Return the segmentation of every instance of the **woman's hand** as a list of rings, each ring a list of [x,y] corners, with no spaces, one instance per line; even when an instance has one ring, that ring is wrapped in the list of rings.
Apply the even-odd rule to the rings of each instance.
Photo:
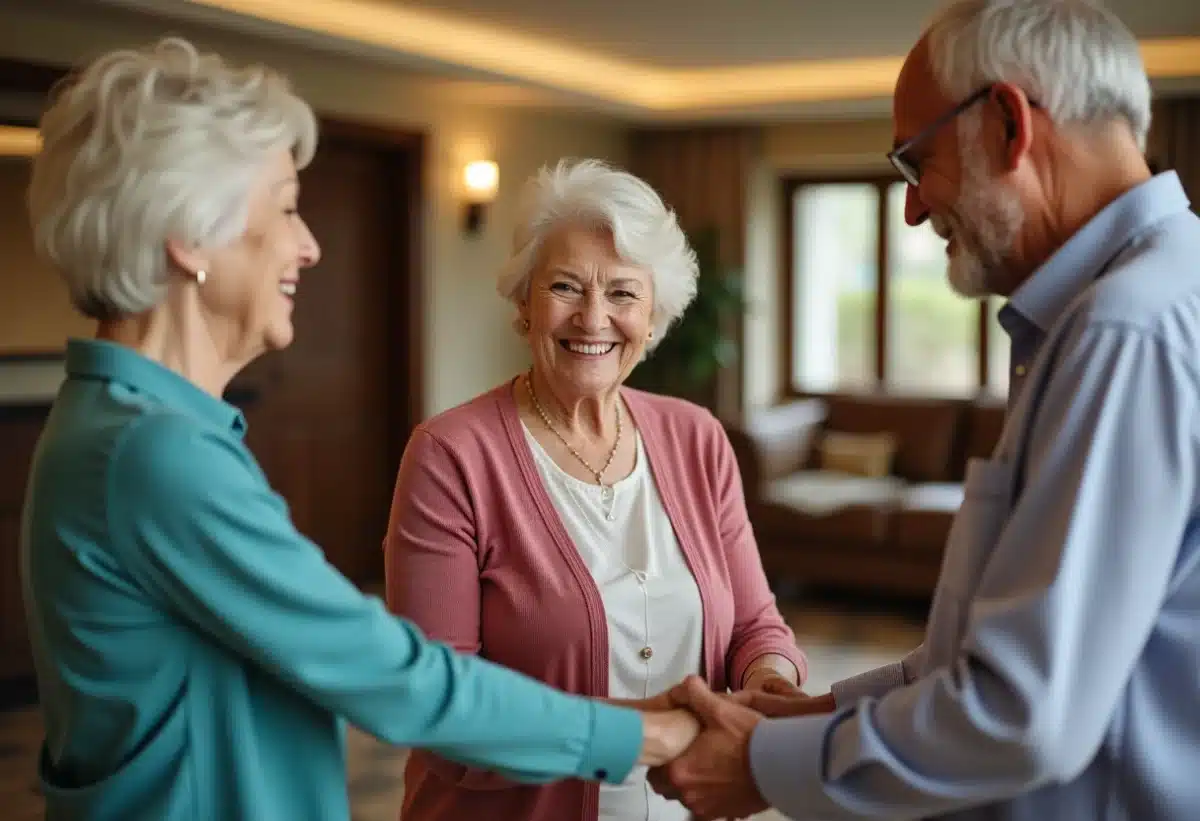
[[[644,712],[653,712],[668,711],[674,709],[677,705],[673,704],[668,690],[655,696],[642,699],[627,699],[605,698],[599,699],[611,705],[626,707]]]
[[[728,695],[732,700],[755,711],[768,718],[778,718],[817,714],[831,713],[837,709],[836,701],[831,693],[818,696],[808,696],[793,685],[791,693],[785,694],[770,693],[763,690],[753,690],[747,689]]]
[[[702,728],[700,721],[693,713],[686,709],[674,709],[667,711],[653,711],[643,712],[643,747],[637,763],[653,768],[663,766],[673,761],[685,752],[699,734]]]
[[[771,667],[761,667],[752,671],[743,682],[743,691],[760,692],[774,695],[787,696],[792,696],[803,693],[793,680]]]

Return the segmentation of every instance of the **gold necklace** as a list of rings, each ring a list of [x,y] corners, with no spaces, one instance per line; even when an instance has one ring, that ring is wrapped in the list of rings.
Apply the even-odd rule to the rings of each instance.
[[[612,507],[614,493],[612,484],[604,484],[603,477],[613,461],[621,441],[623,425],[620,399],[618,397],[616,409],[616,438],[603,467],[597,470],[581,455],[552,423],[547,413],[536,396],[530,376],[527,372],[524,377],[525,385],[536,410],[545,425],[564,445],[573,456],[591,473],[595,476],[596,482],[601,488],[601,497],[605,507],[605,515],[610,522],[613,518]]]

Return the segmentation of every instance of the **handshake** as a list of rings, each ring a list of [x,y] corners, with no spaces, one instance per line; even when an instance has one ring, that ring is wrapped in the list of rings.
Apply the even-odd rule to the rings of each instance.
[[[742,819],[768,808],[752,778],[748,746],[755,726],[764,718],[779,718],[831,712],[836,708],[832,695],[808,696],[783,677],[769,674],[747,682],[748,688],[734,693],[714,693],[700,677],[690,677],[670,690],[651,699],[625,703],[644,712],[644,742],[639,763],[650,767],[649,782],[659,794],[685,804],[697,821],[713,819]]]

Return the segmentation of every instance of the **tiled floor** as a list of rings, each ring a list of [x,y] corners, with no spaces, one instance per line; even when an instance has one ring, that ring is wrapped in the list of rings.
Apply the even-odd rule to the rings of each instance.
[[[783,609],[810,661],[810,680],[806,689],[811,693],[827,692],[830,682],[895,659],[921,641],[921,621],[914,615],[885,610],[866,611],[827,604],[804,606],[789,603]],[[33,787],[36,756],[41,739],[41,722],[36,709],[0,712],[0,812],[5,821],[42,821],[41,801]],[[401,795],[404,752],[381,744],[359,732],[352,732],[349,742],[349,785],[354,821],[397,821]],[[767,812],[758,821],[776,821],[784,817]]]

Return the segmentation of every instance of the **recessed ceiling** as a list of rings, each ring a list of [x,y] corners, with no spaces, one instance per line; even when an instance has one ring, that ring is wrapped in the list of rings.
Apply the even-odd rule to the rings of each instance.
[[[608,0],[604,2],[539,0],[99,0],[163,18],[185,19],[266,36],[298,37],[316,46],[433,71],[474,73],[475,77],[558,94],[568,104],[622,112],[640,120],[698,120],[775,114],[791,109],[881,102],[890,96],[900,62],[941,0]],[[1200,3],[1195,0],[1114,0],[1112,4],[1139,37],[1150,76],[1161,84],[1200,80]]]
[[[383,0],[384,4],[397,7],[419,8],[476,23],[488,24],[553,39],[569,45],[660,68],[704,68],[765,63],[904,55],[942,2],[935,0],[602,0]],[[1140,38],[1200,36],[1200,0],[1110,0],[1108,4]]]

